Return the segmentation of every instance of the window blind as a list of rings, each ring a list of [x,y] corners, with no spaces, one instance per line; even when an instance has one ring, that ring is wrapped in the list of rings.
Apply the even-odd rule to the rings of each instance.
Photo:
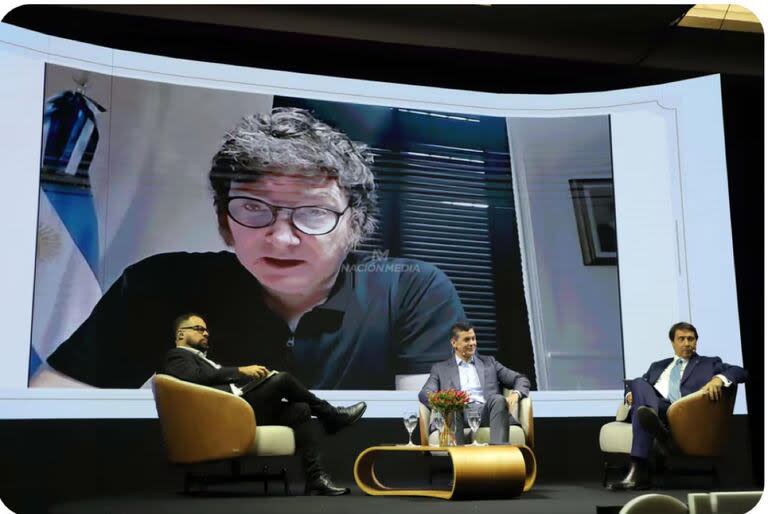
[[[513,206],[509,154],[427,144],[415,144],[406,149],[371,148],[374,154],[374,169],[382,207],[381,223],[376,233],[360,249],[364,251],[384,250],[390,255],[424,260],[439,267],[452,281],[464,306],[468,318],[476,328],[479,351],[493,355],[497,352],[496,305],[494,286],[494,268],[489,215],[494,208]]]

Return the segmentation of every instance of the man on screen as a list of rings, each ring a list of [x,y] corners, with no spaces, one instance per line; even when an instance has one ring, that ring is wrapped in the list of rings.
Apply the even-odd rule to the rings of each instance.
[[[490,436],[491,444],[508,444],[510,423],[520,424],[511,412],[516,412],[519,399],[527,397],[530,389],[530,380],[524,375],[505,367],[490,356],[484,356],[476,353],[477,341],[473,326],[467,322],[457,322],[451,328],[450,343],[454,353],[448,360],[437,363],[431,367],[430,375],[419,394],[419,401],[428,407],[428,393],[451,388],[466,391],[470,396],[470,403],[465,411],[479,410],[481,414],[480,426],[490,427]],[[463,441],[466,418],[463,426],[456,428],[457,442]],[[506,397],[501,394],[502,387],[512,390],[512,394]]]
[[[209,176],[220,235],[235,252],[158,254],[128,267],[100,300],[86,321],[48,358],[49,367],[32,380],[33,386],[73,380],[100,387],[135,389],[147,381],[169,347],[164,325],[179,312],[196,310],[217,327],[217,343],[211,357],[221,363],[270,362],[275,368],[289,371],[313,389],[395,389],[396,376],[426,373],[431,364],[445,357],[438,327],[449,325],[465,315],[453,284],[441,271],[428,263],[407,259],[365,257],[352,251],[375,227],[376,195],[368,150],[301,109],[277,108],[268,113],[246,117],[224,140],[213,160]]]
[[[261,425],[277,424],[290,426],[293,430],[306,475],[306,494],[337,495],[349,493],[349,489],[336,486],[322,465],[317,438],[311,423],[311,414],[318,417],[328,433],[334,433],[360,419],[367,407],[363,401],[349,407],[336,408],[315,396],[288,372],[272,372],[262,365],[222,366],[207,357],[209,332],[205,320],[195,313],[180,315],[174,322],[175,342],[177,347],[168,351],[161,371],[182,380],[216,388],[240,396],[251,405]]]
[[[705,394],[712,401],[720,401],[723,387],[729,387],[734,383],[743,383],[748,375],[743,368],[723,363],[719,357],[707,357],[696,354],[698,334],[694,326],[686,322],[678,322],[671,327],[668,333],[674,356],[652,363],[644,375],[631,381],[626,400],[631,406],[630,415],[632,426],[631,466],[628,475],[621,481],[609,485],[612,490],[647,489],[650,485],[648,462],[653,446],[654,438],[661,444],[662,449],[667,449],[670,443],[670,435],[666,426],[666,413],[672,403],[689,394]]]

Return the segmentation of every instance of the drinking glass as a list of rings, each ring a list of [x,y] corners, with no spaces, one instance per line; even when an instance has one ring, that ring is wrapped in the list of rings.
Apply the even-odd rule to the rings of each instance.
[[[403,420],[405,427],[408,432],[409,436],[409,440],[407,446],[416,446],[412,441],[412,435],[413,431],[417,425],[419,420],[417,414],[412,411],[408,411],[403,414]]]
[[[474,446],[481,446],[481,444],[477,442],[476,437],[476,433],[479,428],[481,419],[481,413],[479,409],[470,409],[467,413],[467,420],[469,425],[472,432],[472,437],[473,441],[471,445]]]
[[[445,425],[445,420],[440,412],[434,409],[431,414],[432,418],[432,422],[436,430],[440,433],[444,429]]]

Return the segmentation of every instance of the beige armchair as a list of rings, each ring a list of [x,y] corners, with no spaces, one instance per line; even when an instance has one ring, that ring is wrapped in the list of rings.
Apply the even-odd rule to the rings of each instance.
[[[667,412],[667,420],[672,439],[672,456],[704,457],[712,459],[720,456],[724,445],[728,439],[729,428],[737,391],[737,384],[723,390],[723,397],[718,401],[710,401],[705,394],[694,393],[684,397],[671,405]],[[604,464],[603,486],[606,484],[608,470],[617,467],[609,465],[607,455],[612,454],[630,454],[632,442],[632,428],[628,418],[630,407],[622,402],[617,412],[616,419],[602,426],[599,436],[600,447],[606,458]],[[717,468],[712,464],[709,471],[712,475],[714,482],[718,482]]]
[[[510,444],[517,445],[525,445],[533,449],[534,445],[534,430],[532,402],[530,396],[522,399],[518,402],[518,411],[516,415],[522,426],[510,425]],[[426,446],[438,446],[439,434],[435,431],[428,433],[430,416],[430,411],[427,407],[420,403],[419,418],[419,428],[420,444]],[[477,431],[476,438],[479,443],[488,443],[490,440],[490,429],[487,427],[482,427]],[[470,441],[471,430],[466,427],[465,432],[465,439]],[[504,389],[503,394],[506,396],[512,393],[510,390]]]
[[[285,456],[295,454],[295,440],[292,428],[285,426],[258,426],[256,417],[250,405],[241,398],[226,392],[180,380],[168,375],[158,374],[152,378],[152,389],[169,461],[174,464],[185,465],[217,461],[229,461],[231,466],[231,476],[214,476],[188,472],[185,476],[184,492],[189,492],[193,483],[205,484],[252,480],[263,480],[265,493],[269,479],[280,479],[284,482],[285,494],[289,494],[286,469],[279,473],[260,473],[244,474],[240,472],[240,458],[247,456]]]

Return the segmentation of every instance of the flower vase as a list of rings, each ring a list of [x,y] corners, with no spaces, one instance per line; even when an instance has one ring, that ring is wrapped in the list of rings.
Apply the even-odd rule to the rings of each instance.
[[[457,445],[456,434],[456,428],[458,420],[458,415],[459,411],[453,410],[441,412],[444,420],[443,427],[439,434],[439,446],[444,447],[455,446]]]

